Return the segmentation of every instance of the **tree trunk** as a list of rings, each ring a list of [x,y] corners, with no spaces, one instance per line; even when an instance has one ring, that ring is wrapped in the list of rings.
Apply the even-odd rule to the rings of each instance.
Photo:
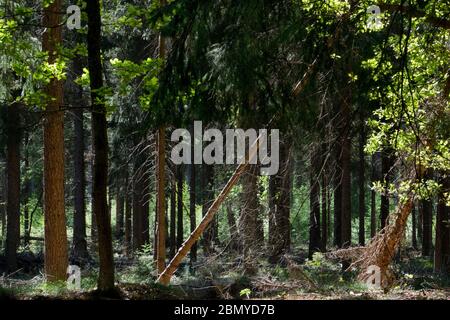
[[[203,164],[202,167],[202,174],[201,178],[202,184],[202,216],[205,216],[208,211],[210,206],[214,200],[213,181],[213,170],[212,166]],[[203,249],[206,256],[212,252],[212,243],[214,238],[215,224],[215,218],[211,224],[207,227],[203,236]]]
[[[132,197],[130,197],[129,176],[129,171],[128,164],[126,168],[125,189],[125,214],[124,231],[125,245],[125,249],[126,255],[130,255],[132,251],[131,243],[132,237]]]
[[[386,186],[388,186],[390,182],[390,173],[391,167],[390,152],[384,149],[381,156],[381,162],[382,178]],[[383,229],[388,223],[388,219],[390,206],[389,195],[384,193],[381,195],[380,216],[380,228]]]
[[[417,250],[418,246],[417,245],[417,221],[416,214],[417,216],[415,204],[414,206],[413,204],[411,215],[412,215],[412,247]]]
[[[269,262],[273,263],[277,263],[282,255],[288,252],[290,247],[290,239],[291,235],[290,228],[290,216],[292,181],[292,165],[291,148],[289,142],[281,141],[280,144],[280,167],[278,173],[269,177]]]
[[[27,246],[29,245],[30,229],[30,220],[29,203],[31,195],[31,182],[28,176],[28,172],[30,168],[29,161],[29,154],[28,150],[29,144],[29,137],[28,133],[25,133],[24,140],[24,165],[25,177],[23,183],[24,183],[23,194],[23,204],[24,220],[23,218],[24,226],[24,245]]]
[[[338,247],[338,248],[342,247],[342,232],[341,228],[342,210],[342,157],[341,153],[342,153],[341,143],[338,139],[335,146],[335,159],[336,163],[335,167],[334,184],[334,200],[333,198],[334,204],[334,245]]]
[[[162,273],[165,269],[166,251],[166,233],[165,188],[165,128],[160,126],[157,136],[158,141],[157,146],[157,195],[158,199],[157,204],[157,267],[158,275]],[[160,35],[160,47],[164,45],[163,39]],[[160,49],[160,54],[165,51]]]
[[[447,194],[450,190],[450,179],[448,176],[444,178],[441,178],[442,188],[439,194],[437,208],[436,233],[435,255],[434,264],[434,268],[435,272],[439,272],[450,276],[450,220],[449,208],[446,204],[445,192]]]
[[[371,228],[370,230],[371,238],[375,237],[376,232],[377,228],[376,215],[376,192],[375,190],[371,190],[371,225],[370,223]],[[376,166],[375,159],[376,161],[375,154],[372,156],[371,181],[372,183],[376,181]]]
[[[325,162],[326,158],[325,153],[326,155],[326,148],[323,148],[322,153],[323,153],[322,158],[323,159],[322,163],[324,166],[323,171],[321,175],[322,179],[321,184],[321,203],[322,217],[321,224],[322,222],[321,230],[322,234],[321,235],[321,242],[322,246],[321,251],[326,252],[327,248],[328,236],[328,220],[329,212],[327,206],[327,191],[328,193],[327,178],[328,170],[326,170]]]
[[[177,248],[176,245],[176,208],[177,210],[176,201],[176,190],[175,183],[172,183],[170,197],[170,231],[169,233],[170,237],[169,241],[170,245],[170,259],[174,257]]]
[[[47,103],[44,124],[44,194],[45,248],[44,252],[45,268],[45,273],[48,281],[65,281],[68,262],[68,257],[64,189],[64,123],[62,107],[63,103],[63,82],[53,77],[43,91],[51,98]],[[44,9],[42,25],[46,28],[43,34],[42,49],[48,53],[48,64],[54,64],[57,58],[56,54],[58,46],[62,44],[62,25],[61,21],[62,1],[56,0]]]
[[[309,244],[308,257],[311,259],[314,253],[320,251],[322,247],[321,242],[320,219],[319,179],[320,165],[319,149],[317,146],[313,146],[311,151],[310,176],[310,211],[309,234]]]
[[[432,204],[431,200],[420,200],[420,209],[422,212],[422,221],[423,225],[422,228],[423,232],[422,241],[422,256],[430,257],[432,253]]]
[[[132,246],[134,251],[140,250],[143,244],[144,244],[142,227],[142,211],[142,207],[141,203],[143,199],[143,186],[142,179],[143,181],[142,170],[143,163],[142,160],[142,155],[138,155],[134,164],[133,169],[133,198],[132,203],[133,207],[132,224]]]
[[[365,155],[364,151],[365,141],[365,135],[364,124],[361,120],[360,138],[359,145],[359,169],[358,173],[359,195],[359,244],[364,247],[365,243],[365,213],[366,209],[365,202]]]
[[[351,128],[350,109],[349,101],[343,101],[343,114],[344,124],[342,142],[342,212],[341,221],[342,235],[342,247],[348,247],[351,245],[351,201],[351,137],[350,132]]]
[[[20,124],[20,106],[16,103],[7,107],[7,165],[6,169],[7,179],[7,229],[5,253],[8,271],[12,272],[17,270],[17,251],[20,240],[20,145],[21,141]]]
[[[191,163],[189,166],[190,171],[189,178],[190,205],[189,209],[190,223],[190,227],[191,235],[195,231],[196,227],[196,169],[195,165],[193,161]],[[194,242],[190,251],[190,261],[192,265],[197,259],[197,244]],[[192,159],[193,160],[194,147],[194,143],[192,143]],[[191,131],[191,136],[193,136],[193,128]]]
[[[123,236],[124,226],[124,201],[125,203],[124,192],[125,192],[120,186],[116,186],[116,226],[115,233],[116,239],[121,240]],[[121,183],[120,181],[117,183]]]
[[[108,177],[108,142],[107,129],[106,110],[104,102],[104,97],[100,90],[103,89],[103,75],[101,59],[101,27],[100,4],[100,0],[87,0],[86,10],[88,18],[88,54],[91,96],[92,112],[92,133],[94,153],[93,192],[93,212],[96,217],[98,236],[99,266],[98,289],[101,291],[108,291],[114,289],[114,263],[113,259],[111,225],[108,209],[107,197]]]
[[[183,213],[183,174],[182,169],[179,165],[177,168],[177,242],[176,247],[179,248],[182,244],[184,240]]]
[[[236,220],[232,207],[231,202],[227,202],[226,207],[227,220],[229,232],[230,242],[230,247],[233,251],[238,249],[238,240],[237,242],[238,236],[238,232]]]
[[[81,104],[83,98],[82,87],[75,83],[74,85],[76,100],[76,107],[73,112],[74,124],[73,152],[74,180],[74,204],[73,227],[73,255],[77,258],[82,259],[86,259],[88,256],[86,236],[86,220],[85,197],[86,180],[85,173],[85,166],[84,155],[85,149],[84,134],[84,116]],[[74,62],[73,66],[74,72],[74,78],[82,76],[82,65],[79,57],[77,57]]]

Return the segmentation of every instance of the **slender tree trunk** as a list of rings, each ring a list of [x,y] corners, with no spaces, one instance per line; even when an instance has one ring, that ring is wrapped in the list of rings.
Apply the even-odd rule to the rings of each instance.
[[[7,193],[7,187],[6,182],[7,178],[7,174],[6,170],[1,173],[0,178],[1,187],[0,196],[1,194],[0,203],[0,213],[1,233],[0,244],[0,248],[3,248],[5,244],[6,230],[6,219],[7,211],[6,213],[7,196],[6,191]],[[4,157],[3,153],[2,155],[2,159]]]
[[[47,103],[44,124],[44,194],[45,248],[44,252],[45,268],[45,273],[48,281],[65,281],[68,262],[68,255],[66,225],[64,193],[64,123],[62,107],[63,103],[63,82],[53,77],[43,91],[51,98]],[[62,44],[62,26],[61,22],[62,0],[56,0],[44,9],[42,24],[45,28],[42,44],[42,50],[48,52],[48,61],[51,65],[56,62],[58,46]]]
[[[418,246],[417,245],[417,218],[416,207],[417,206],[413,205],[411,214],[412,216],[412,247],[417,250]]]
[[[364,151],[365,141],[365,135],[364,124],[361,120],[360,138],[359,145],[359,170],[358,174],[359,190],[359,244],[364,247],[365,243],[365,213],[366,209],[365,200],[365,155]]]
[[[338,248],[342,247],[342,233],[341,229],[342,209],[342,154],[341,156],[342,150],[340,142],[341,141],[337,141],[335,148],[335,159],[336,163],[335,167],[334,184],[334,200],[333,198],[334,204],[334,245],[338,247]]]
[[[142,222],[142,207],[141,203],[143,198],[142,168],[143,164],[140,154],[136,159],[133,169],[133,198],[132,202],[133,204],[132,227],[132,245],[134,251],[140,250],[144,243],[143,239]]]
[[[207,165],[202,165],[202,193],[203,197],[202,202],[202,215],[204,216],[208,212],[209,208],[212,203],[214,195],[213,186],[213,170],[211,166]],[[215,224],[215,218],[211,224],[207,227],[203,236],[203,249],[205,254],[207,255],[212,252],[212,243],[214,238]]]
[[[376,215],[376,192],[375,190],[371,190],[371,222],[370,227],[371,225],[370,233],[372,238],[375,236],[377,228]],[[375,182],[376,180],[376,165],[375,161],[376,159],[375,155],[373,155],[371,161],[372,159],[371,178],[371,182]]]
[[[103,87],[103,76],[101,57],[101,27],[100,4],[100,0],[88,0],[86,7],[88,19],[88,54],[92,111],[92,135],[94,151],[93,194],[93,212],[96,218],[98,234],[99,267],[98,288],[101,291],[108,291],[114,289],[114,266],[112,246],[112,235],[110,217],[108,211],[107,195],[108,179],[108,141],[107,130],[106,109],[104,103],[104,96],[99,92]]]
[[[318,146],[313,146],[311,153],[310,186],[310,212],[309,235],[309,249],[308,254],[309,258],[312,258],[314,253],[320,251],[322,246],[321,243],[320,218],[320,210],[319,187],[319,183],[320,159],[318,150]]]
[[[329,212],[327,206],[327,188],[328,190],[327,181],[327,176],[328,172],[324,167],[323,171],[324,170],[321,175],[322,179],[321,188],[322,220],[321,219],[322,224],[321,229],[322,234],[321,236],[321,240],[322,247],[321,249],[324,253],[327,249],[328,235],[328,220]],[[325,160],[326,149],[324,147],[323,150],[323,160]]]
[[[157,204],[157,266],[158,274],[161,274],[165,270],[166,250],[166,232],[165,189],[165,128],[161,127],[158,131],[157,156],[157,195],[158,199]],[[160,37],[160,53],[164,58],[164,50],[161,49],[164,45],[163,37]]]
[[[230,247],[233,251],[238,249],[238,241],[237,243],[238,236],[238,232],[236,220],[232,207],[231,202],[227,202],[226,207],[227,220],[229,232],[230,242]]]
[[[433,217],[432,215],[433,207],[431,199],[429,200],[420,200],[420,209],[422,212],[422,221],[423,225],[422,228],[423,232],[422,243],[422,256],[426,256],[431,257],[432,253],[432,229]],[[427,179],[432,179],[432,175],[430,171],[427,171],[425,174],[424,179],[429,180]]]
[[[192,234],[196,228],[196,170],[195,165],[193,163],[189,165],[190,171],[189,179],[190,199],[190,214],[189,212],[190,218],[190,230]],[[190,259],[192,265],[197,259],[197,245],[198,244],[194,243],[191,248],[190,253]]]
[[[7,193],[7,231],[5,252],[8,271],[12,272],[17,270],[17,251],[20,240],[20,145],[21,141],[20,124],[20,106],[16,103],[7,107]]]
[[[29,203],[31,195],[31,182],[28,176],[28,170],[30,169],[29,162],[29,154],[28,150],[29,144],[29,137],[28,133],[25,133],[24,140],[24,166],[25,174],[23,194],[23,204],[24,220],[23,218],[24,226],[24,245],[27,246],[29,245],[30,231],[30,220]]]
[[[170,237],[170,242],[169,240],[170,246],[170,259],[173,258],[176,252],[177,247],[176,246],[176,212],[177,208],[176,203],[176,188],[175,183],[172,183],[170,197],[170,233],[169,231]]]
[[[132,237],[132,197],[130,196],[129,177],[129,171],[128,164],[126,168],[125,189],[125,216],[124,229],[125,245],[125,249],[126,255],[130,255],[132,251],[131,243]]]
[[[342,247],[349,247],[351,244],[351,139],[350,132],[351,128],[350,109],[349,102],[346,101],[343,103],[344,107],[343,111],[344,125],[344,131],[342,139],[342,214],[342,223],[341,227],[342,229]]]
[[[388,224],[388,220],[390,205],[389,194],[381,194],[380,217],[380,228],[382,229]],[[387,186],[390,182],[390,175],[391,165],[390,156],[390,152],[384,149],[381,156],[382,178]]]
[[[116,186],[116,227],[115,231],[116,239],[121,240],[123,236],[124,228],[124,201],[125,203],[124,191],[120,186]],[[120,180],[119,183],[121,183]]]
[[[445,192],[446,193],[450,191],[450,179],[448,176],[440,179],[443,187],[439,194],[437,208],[436,231],[436,240],[435,251],[434,266],[435,272],[440,272],[450,276],[450,213],[449,215],[450,208],[446,204]]]
[[[183,211],[183,174],[182,169],[179,165],[177,168],[177,242],[176,247],[179,248],[182,244],[184,240]]]

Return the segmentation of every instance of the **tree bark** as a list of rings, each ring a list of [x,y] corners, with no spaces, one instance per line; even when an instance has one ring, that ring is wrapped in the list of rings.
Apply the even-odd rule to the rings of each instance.
[[[184,208],[183,203],[183,175],[182,168],[178,165],[177,172],[177,242],[176,247],[179,248],[182,244],[184,240],[184,235],[183,216],[184,218],[183,211]]]
[[[450,179],[447,175],[447,177],[441,179],[442,188],[439,193],[437,208],[436,231],[436,243],[435,247],[434,268],[435,272],[439,272],[450,276],[450,213],[449,215],[450,208],[446,205],[446,201],[445,194],[450,191]]]
[[[381,156],[381,170],[382,178],[386,186],[388,186],[390,182],[391,161],[390,156],[390,151],[386,150],[383,150]],[[389,195],[385,191],[381,196],[380,215],[380,228],[382,229],[388,224],[388,220],[390,205]]]
[[[417,216],[416,207],[417,206],[413,205],[411,214],[412,216],[412,247],[417,250],[418,246],[417,245]]]
[[[269,177],[269,262],[274,263],[279,262],[281,256],[289,251],[291,235],[290,228],[290,209],[291,205],[292,175],[292,160],[290,143],[286,141],[280,141],[280,159],[280,167],[278,173]]]
[[[63,103],[63,82],[53,77],[43,91],[50,98],[46,107],[44,126],[44,192],[45,248],[44,253],[46,281],[65,281],[68,262],[68,256],[65,209],[64,188],[64,123],[62,107]],[[42,44],[43,51],[48,52],[48,61],[51,65],[57,61],[58,46],[62,44],[62,29],[61,22],[62,0],[56,0],[45,8],[42,23],[45,28]]]
[[[342,157],[341,153],[342,153],[341,143],[338,139],[335,146],[335,159],[336,163],[335,167],[334,184],[334,197],[333,201],[334,211],[334,245],[339,248],[342,247],[342,232],[341,228],[342,210]]]
[[[88,19],[88,61],[90,81],[92,112],[92,134],[94,153],[93,192],[93,212],[96,218],[98,237],[99,267],[98,288],[101,291],[111,291],[114,287],[114,266],[112,246],[112,232],[107,200],[108,174],[108,142],[107,129],[106,110],[104,102],[104,97],[100,90],[103,89],[102,67],[101,56],[101,27],[100,4],[100,0],[90,0],[86,2],[86,8]]]
[[[364,247],[365,243],[365,213],[366,209],[365,200],[365,155],[364,151],[365,141],[365,135],[364,124],[361,120],[360,138],[359,145],[359,166],[358,171],[359,197],[359,244]]]
[[[322,247],[321,242],[320,220],[320,216],[319,181],[320,163],[319,150],[317,146],[313,146],[311,151],[310,178],[310,209],[309,232],[309,246],[308,255],[310,259],[312,258],[314,253],[320,251]]]
[[[176,245],[176,208],[177,210],[176,201],[176,189],[174,181],[171,186],[170,195],[170,230],[169,234],[170,236],[169,240],[170,246],[170,253],[169,255],[170,259],[174,257],[177,248]]]
[[[422,256],[431,257],[432,253],[432,230],[433,218],[432,214],[433,208],[432,201],[430,198],[425,200],[419,200],[420,205],[420,209],[422,212]],[[424,175],[424,180],[432,179],[432,174],[430,170],[427,170]]]
[[[7,172],[7,213],[6,242],[5,253],[8,271],[12,272],[17,270],[17,251],[20,241],[20,145],[21,141],[20,122],[20,106],[16,103],[15,103],[7,107]]]
[[[85,149],[84,134],[84,117],[83,110],[80,105],[73,111],[74,123],[73,153],[74,185],[74,204],[73,227],[73,255],[77,258],[82,259],[86,259],[88,256],[86,236],[86,221],[85,198],[86,179],[85,174],[85,166],[84,155]],[[82,74],[82,65],[79,57],[77,57],[73,65],[75,77],[80,77]],[[77,84],[74,84],[76,99],[76,103],[79,104],[83,101],[82,92],[82,87]]]

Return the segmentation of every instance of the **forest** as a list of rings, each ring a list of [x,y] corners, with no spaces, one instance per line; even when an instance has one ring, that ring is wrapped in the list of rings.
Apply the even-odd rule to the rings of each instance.
[[[121,300],[257,300],[450,300],[450,0],[49,0],[0,0],[0,300],[91,300],[107,298]]]

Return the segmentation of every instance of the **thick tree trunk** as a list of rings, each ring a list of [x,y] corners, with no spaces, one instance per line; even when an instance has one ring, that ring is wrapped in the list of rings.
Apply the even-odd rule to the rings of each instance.
[[[437,208],[436,231],[435,258],[434,256],[434,268],[435,272],[440,272],[450,276],[450,213],[449,215],[450,208],[446,204],[445,192],[447,194],[450,190],[450,177],[447,176],[446,178],[441,178],[442,188],[439,194]]]
[[[63,82],[53,77],[43,91],[51,98],[47,103],[44,124],[44,194],[45,248],[44,252],[45,268],[45,273],[48,281],[65,281],[68,262],[68,256],[65,209],[64,188],[64,123],[62,107],[63,103]],[[62,0],[56,0],[44,9],[43,19],[42,23],[45,28],[42,44],[42,50],[48,52],[48,62],[53,65],[57,58],[56,54],[58,46],[62,44],[62,26],[61,22]]]
[[[93,192],[93,212],[96,217],[98,236],[99,266],[98,289],[101,291],[108,291],[114,289],[114,266],[112,246],[112,235],[110,217],[108,210],[107,196],[108,178],[108,141],[107,130],[106,109],[104,103],[104,97],[99,90],[103,88],[101,53],[101,27],[100,4],[100,0],[88,0],[86,7],[88,19],[88,54],[92,111],[92,134],[94,153]]]
[[[280,165],[278,173],[269,177],[269,261],[272,263],[277,263],[282,255],[289,251],[291,234],[290,229],[290,215],[292,182],[292,163],[291,150],[289,142],[281,141],[280,146]]]
[[[73,248],[72,255],[78,259],[83,260],[87,258],[88,254],[86,236],[86,216],[85,193],[86,184],[85,167],[85,160],[84,156],[85,152],[85,146],[84,115],[82,107],[83,97],[82,87],[74,82],[73,86],[74,90],[73,94],[75,98],[74,101],[73,121],[74,127],[73,150],[74,189],[74,203],[73,226]],[[82,64],[81,57],[77,56],[73,64],[74,80],[82,75]]]
[[[177,168],[177,240],[176,247],[179,248],[182,244],[184,240],[183,211],[184,208],[183,203],[183,174],[182,169],[179,165]]]
[[[6,165],[7,183],[7,229],[5,253],[8,271],[12,272],[17,270],[17,251],[20,240],[20,145],[21,141],[20,124],[20,106],[17,104],[13,104],[7,107],[7,161]]]
[[[313,146],[311,151],[310,178],[310,209],[309,232],[309,247],[308,254],[309,258],[312,258],[314,253],[320,251],[322,246],[321,244],[320,215],[319,182],[320,160],[318,148],[317,146]]]
[[[242,178],[241,205],[241,210],[238,224],[240,239],[243,251],[245,268],[247,272],[252,273],[255,261],[254,260],[257,252],[260,251],[261,242],[257,240],[257,231],[258,225],[257,221],[260,207],[258,196],[258,165],[249,165],[246,170]]]

